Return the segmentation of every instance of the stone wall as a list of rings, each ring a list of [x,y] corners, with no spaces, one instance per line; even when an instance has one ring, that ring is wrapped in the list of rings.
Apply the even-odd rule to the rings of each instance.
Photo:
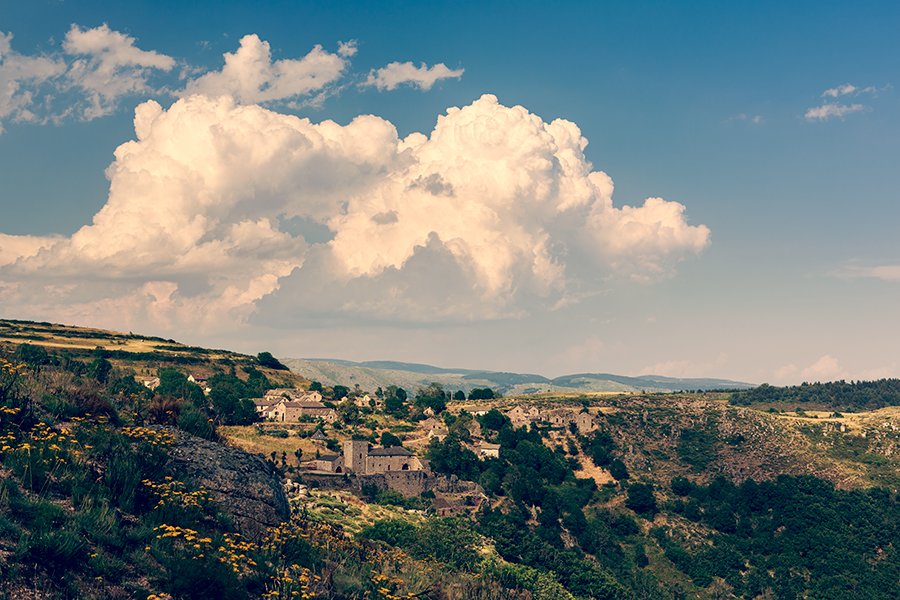
[[[423,471],[401,471],[366,475],[358,475],[354,474],[340,475],[301,473],[300,479],[307,485],[333,489],[350,489],[361,490],[363,486],[373,486],[378,489],[394,489],[406,497],[419,496],[423,491],[432,490],[447,493],[478,493],[484,490],[474,482],[460,480],[455,476],[448,477],[431,475]]]

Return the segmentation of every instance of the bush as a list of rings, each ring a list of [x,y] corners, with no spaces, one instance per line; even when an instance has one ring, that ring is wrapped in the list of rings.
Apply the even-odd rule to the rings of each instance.
[[[218,435],[211,421],[206,414],[192,405],[187,405],[186,409],[178,416],[177,423],[178,428],[185,432],[198,437],[212,441],[218,440]]]
[[[417,527],[408,522],[396,519],[389,520],[377,520],[371,525],[363,529],[359,534],[359,536],[367,539],[383,541],[393,546],[400,547],[407,547],[413,543],[416,538]]]
[[[628,496],[625,503],[627,507],[639,514],[654,514],[657,510],[657,505],[652,485],[636,483],[630,486],[628,490]]]
[[[681,477],[676,477],[671,480],[671,488],[674,493],[680,496],[684,497],[688,496],[691,492],[693,485],[687,478]]]

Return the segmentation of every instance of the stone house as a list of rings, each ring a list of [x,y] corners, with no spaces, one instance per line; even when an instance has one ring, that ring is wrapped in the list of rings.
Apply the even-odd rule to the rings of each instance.
[[[274,419],[274,408],[278,403],[275,399],[256,398],[252,399],[255,405],[256,411],[262,420]]]
[[[576,418],[576,413],[568,409],[558,409],[550,411],[541,414],[541,420],[549,423],[554,426],[561,427],[565,427]]]
[[[327,407],[320,402],[300,401],[289,401],[282,398],[271,410],[271,416],[275,421],[284,422],[297,422],[302,416],[306,416],[316,419],[320,418],[327,422],[331,423],[335,422],[338,418],[337,412],[333,409]]]
[[[481,443],[471,448],[476,455],[482,460],[489,457],[499,458],[500,454],[500,444],[493,444],[485,442],[481,442]]]
[[[362,395],[364,396],[357,396],[352,400],[357,407],[368,408],[374,405],[374,401],[375,399],[367,394]]]
[[[465,498],[447,498],[440,496],[435,496],[434,503],[435,509],[439,516],[444,517],[451,517],[476,513],[480,508],[483,498],[477,496]]]
[[[516,428],[538,420],[541,418],[541,413],[536,407],[518,405],[513,408],[505,412],[505,415],[510,418],[513,427]]]
[[[579,433],[584,434],[597,428],[597,421],[594,415],[588,412],[581,412],[576,415],[575,420]]]
[[[425,434],[433,430],[445,427],[442,421],[433,417],[431,417],[422,421],[418,423],[418,428],[424,430]]]
[[[443,441],[449,434],[449,430],[446,428],[436,428],[428,431],[428,437],[429,439],[437,437],[438,441]]]
[[[344,458],[343,455],[323,455],[313,460],[311,468],[315,470],[336,473],[343,473]]]
[[[139,379],[140,383],[151,390],[155,390],[160,384],[160,379],[157,377],[144,377]]]
[[[285,399],[291,401],[314,402],[321,402],[322,398],[320,392],[304,390],[299,388],[277,388],[266,391],[265,398],[273,398],[278,400]]]

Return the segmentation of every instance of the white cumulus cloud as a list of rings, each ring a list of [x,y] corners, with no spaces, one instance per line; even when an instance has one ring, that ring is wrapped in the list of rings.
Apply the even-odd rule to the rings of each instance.
[[[520,106],[506,107],[490,94],[463,108],[450,108],[427,136],[416,132],[401,140],[393,124],[375,116],[360,116],[344,127],[328,120],[318,124],[222,96],[191,95],[167,109],[150,100],[135,110],[135,139],[120,146],[107,172],[110,184],[109,200],[88,224],[67,239],[0,235],[0,306],[17,315],[70,314],[80,322],[145,320],[181,331],[209,332],[257,318],[280,322],[308,314],[353,315],[395,320],[485,319],[545,310],[603,287],[616,278],[650,281],[672,275],[676,262],[699,254],[709,243],[709,229],[688,224],[681,204],[650,197],[641,207],[613,207],[613,181],[584,158],[586,142],[575,124],[561,119],[548,123]],[[310,236],[310,227],[327,236]]]
[[[434,65],[429,68],[424,62],[418,68],[411,62],[392,62],[384,67],[370,72],[364,85],[375,86],[380,90],[392,90],[403,84],[409,84],[424,90],[429,90],[437,80],[450,78],[460,78],[464,72],[462,68],[453,70],[440,63]]]
[[[106,24],[92,29],[82,28],[73,24],[63,43],[63,49],[69,55],[78,57],[69,67],[66,77],[72,87],[81,88],[87,96],[88,105],[82,109],[82,117],[87,120],[108,114],[115,110],[118,99],[124,96],[144,94],[152,91],[147,82],[153,70],[169,71],[176,65],[173,58],[151,51],[145,51],[135,47],[133,38],[110,29]]]
[[[73,23],[62,44],[63,52],[36,56],[25,56],[11,50],[12,35],[0,33],[0,122],[8,117],[16,121],[35,122],[57,121],[69,115],[74,115],[83,120],[89,120],[112,113],[123,97],[149,94],[158,92],[148,81],[158,73],[170,71],[176,64],[173,58],[151,51],[145,51],[136,47],[134,38],[112,30],[106,24],[95,28],[82,28]],[[68,95],[64,101],[58,101],[60,95]]]
[[[831,104],[827,103],[819,107],[812,107],[808,109],[804,116],[808,121],[821,120],[827,120],[832,117],[837,117],[842,119],[847,115],[856,112],[871,110],[864,105],[858,104],[846,105],[833,103]]]
[[[20,121],[32,121],[39,118],[34,114],[36,89],[46,82],[63,74],[67,67],[61,59],[43,56],[35,57],[24,56],[13,51],[11,43],[13,35],[0,32],[0,123],[8,117]],[[0,125],[0,132],[4,131]]]
[[[850,94],[857,90],[856,87],[848,83],[825,91],[822,95],[822,97],[830,96],[831,97],[838,97],[842,95]]]
[[[839,364],[836,358],[829,355],[824,355],[812,365],[800,371],[800,375],[803,381],[812,382],[825,382],[846,379],[849,375]]]
[[[853,264],[848,264],[843,266],[838,270],[831,273],[835,277],[847,279],[858,278],[874,278],[886,281],[900,281],[900,265],[892,265],[888,264],[873,266],[864,266]]]
[[[356,52],[355,43],[340,44],[339,54],[331,54],[317,44],[304,58],[272,61],[270,45],[253,33],[241,39],[239,49],[233,53],[224,53],[225,64],[221,71],[211,72],[189,82],[179,95],[204,94],[210,96],[228,95],[245,104],[279,101],[305,96],[322,89],[339,79],[348,65],[347,59]]]
[[[155,51],[138,48],[135,38],[111,29],[106,23],[93,29],[72,24],[59,50],[34,56],[21,55],[12,49],[12,34],[0,32],[0,134],[4,122],[60,123],[69,117],[87,121],[110,114],[119,108],[124,98],[183,97],[198,94],[211,97],[228,96],[245,105],[281,103],[291,108],[320,104],[347,85],[340,82],[347,77],[352,58],[358,53],[358,41],[338,42],[337,53],[330,53],[317,44],[303,57],[273,60],[270,44],[253,33],[241,38],[237,51],[223,53],[224,65],[218,70],[210,71]],[[430,67],[396,62],[369,74],[367,83],[389,91],[404,83],[427,90],[439,79],[462,76],[463,69],[451,70],[442,63]],[[169,78],[163,83],[160,78],[168,74]]]
[[[803,116],[809,121],[826,121],[834,116],[843,120],[848,114],[873,110],[868,106],[859,103],[843,104],[836,102],[830,102],[826,100],[823,105],[809,108]],[[838,98],[842,96],[851,95],[855,97],[865,94],[871,97],[877,97],[878,92],[891,88],[890,84],[880,90],[874,86],[869,86],[861,89],[849,83],[826,90],[820,96],[824,98]]]

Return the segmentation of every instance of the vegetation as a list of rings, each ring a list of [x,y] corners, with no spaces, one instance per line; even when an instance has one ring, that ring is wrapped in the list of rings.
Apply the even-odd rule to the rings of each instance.
[[[208,396],[172,361],[152,365],[161,385],[153,392],[134,380],[135,370],[149,372],[151,363],[121,359],[104,347],[74,351],[26,343],[0,352],[0,547],[0,591],[7,596],[177,598],[341,598],[390,600],[413,597],[567,600],[593,599],[894,599],[900,570],[895,541],[900,538],[900,502],[895,458],[899,438],[888,415],[843,432],[840,415],[867,406],[890,405],[891,382],[823,384],[818,398],[805,386],[730,393],[732,406],[712,400],[689,413],[679,408],[682,397],[609,398],[595,432],[541,424],[515,429],[497,408],[479,417],[445,411],[456,396],[437,384],[420,387],[412,398],[395,385],[378,391],[385,410],[354,405],[362,390],[316,387],[337,402],[340,421],[266,431],[252,425],[256,410],[246,401],[280,385],[280,372],[258,360],[219,362],[214,351],[181,350],[206,370]],[[252,542],[235,534],[225,507],[216,506],[209,493],[166,469],[175,428],[213,440],[239,430],[286,473],[292,460],[338,450],[346,438],[378,440],[385,446],[405,444],[427,409],[437,413],[450,433],[443,441],[433,440],[426,451],[433,471],[480,484],[486,495],[451,518],[436,517],[434,493],[405,497],[394,490],[363,489],[352,502],[318,492],[298,505],[293,519]],[[764,480],[716,478],[716,472],[735,472],[740,465],[721,458],[752,451],[761,436],[783,435],[781,427],[795,427],[777,457],[800,452],[832,461],[815,464],[852,469],[857,481],[882,481],[886,486],[845,490],[812,475],[781,475],[773,466]],[[745,393],[751,405],[801,402],[809,410],[827,406],[831,420],[791,419],[739,408]],[[477,420],[482,438],[501,445],[500,458],[481,458],[469,448]],[[587,410],[590,398],[553,399]],[[22,335],[49,335],[45,326],[36,323]],[[325,443],[308,439],[315,427],[325,431]],[[821,469],[838,482],[852,479]]]
[[[733,392],[731,403],[740,406],[748,406],[761,403],[772,404],[809,404],[837,410],[872,410],[892,406],[900,406],[900,379],[883,379],[875,381],[861,381],[848,383],[844,381],[821,383],[804,383],[800,386],[778,387],[765,384],[748,390]]]

